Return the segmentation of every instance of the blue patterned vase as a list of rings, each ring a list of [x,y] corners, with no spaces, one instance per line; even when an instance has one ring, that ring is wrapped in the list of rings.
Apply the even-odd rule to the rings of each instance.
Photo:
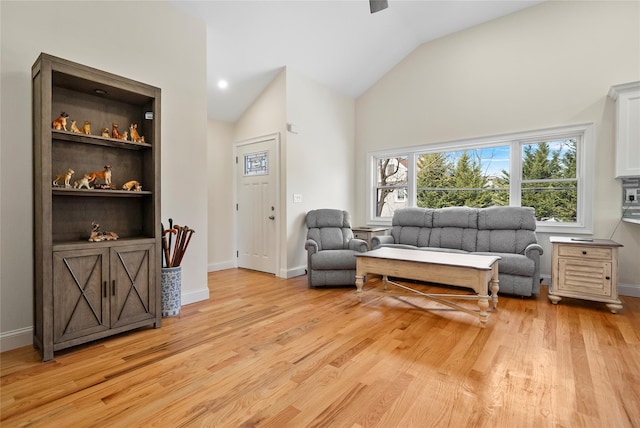
[[[168,268],[161,268],[162,305],[162,316],[165,317],[180,315],[181,305],[181,266]]]

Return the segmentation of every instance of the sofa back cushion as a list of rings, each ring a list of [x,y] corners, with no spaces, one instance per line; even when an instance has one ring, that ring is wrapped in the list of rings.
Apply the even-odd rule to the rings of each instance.
[[[537,242],[535,231],[536,227],[535,210],[530,207],[491,207],[485,208],[453,207],[434,209],[412,207],[396,210],[393,216],[391,234],[395,243],[420,247],[443,248],[462,250],[470,252],[492,252],[522,254],[528,245]]]
[[[391,234],[394,239],[394,243],[422,247],[448,248],[469,251],[475,251],[477,231],[477,209],[466,207],[453,207],[438,209],[433,209],[412,207],[396,210],[393,215]]]
[[[535,210],[531,207],[491,207],[478,210],[478,226],[477,247],[476,251],[485,252],[497,252],[523,254],[525,249],[529,244],[537,243],[535,232],[536,226]]]
[[[428,246],[431,233],[431,229],[433,224],[433,209],[428,209],[413,207],[395,210],[392,220],[392,227],[390,233],[394,239],[394,243],[422,247]]]
[[[476,250],[478,210],[474,208],[464,207],[448,207],[435,210],[433,214],[433,228],[429,242],[429,247],[445,248],[462,250],[471,252]]]
[[[312,239],[318,243],[319,250],[329,250],[344,249],[348,248],[348,243],[353,237],[353,233],[351,227],[351,219],[350,214],[346,211],[331,209],[319,209],[308,212],[306,218],[306,223],[308,230],[307,235],[307,239]]]

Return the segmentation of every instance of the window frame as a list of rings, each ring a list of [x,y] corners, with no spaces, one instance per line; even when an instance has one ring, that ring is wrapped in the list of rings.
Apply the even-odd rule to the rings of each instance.
[[[593,123],[581,124],[475,138],[393,149],[367,152],[367,180],[368,190],[366,198],[367,210],[367,223],[371,225],[391,226],[391,217],[376,217],[375,194],[377,187],[377,161],[382,158],[406,156],[408,165],[407,206],[415,208],[417,191],[416,162],[419,155],[427,153],[460,151],[510,145],[510,171],[509,206],[520,206],[522,186],[522,145],[569,138],[576,138],[576,175],[578,191],[577,196],[577,222],[566,222],[558,223],[537,221],[537,232],[550,233],[593,234],[593,213],[595,132]]]

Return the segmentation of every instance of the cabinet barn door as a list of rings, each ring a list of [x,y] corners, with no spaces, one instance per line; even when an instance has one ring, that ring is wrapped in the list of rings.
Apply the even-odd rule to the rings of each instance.
[[[110,261],[112,301],[111,306],[111,327],[114,328],[141,321],[155,318],[155,290],[156,286],[155,269],[155,252],[153,244],[147,245],[138,245],[123,247],[112,247]]]
[[[107,330],[109,329],[109,298],[107,290],[108,273],[108,260],[109,254],[107,249],[91,249],[76,251],[58,251],[53,253],[53,297],[54,343],[58,343]]]

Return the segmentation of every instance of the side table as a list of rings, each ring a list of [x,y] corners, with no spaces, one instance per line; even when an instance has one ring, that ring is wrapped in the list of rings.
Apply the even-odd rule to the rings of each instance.
[[[387,227],[354,227],[352,229],[355,238],[365,240],[367,243],[370,251],[372,249],[372,245],[371,241],[374,236],[378,236],[385,235],[388,229]]]
[[[553,244],[552,253],[552,281],[547,295],[552,304],[556,304],[564,297],[576,298],[595,301],[604,302],[611,312],[615,314],[623,308],[622,303],[618,298],[617,283],[618,257],[618,248],[623,246],[615,241],[598,239],[587,239],[551,236],[549,241]]]

